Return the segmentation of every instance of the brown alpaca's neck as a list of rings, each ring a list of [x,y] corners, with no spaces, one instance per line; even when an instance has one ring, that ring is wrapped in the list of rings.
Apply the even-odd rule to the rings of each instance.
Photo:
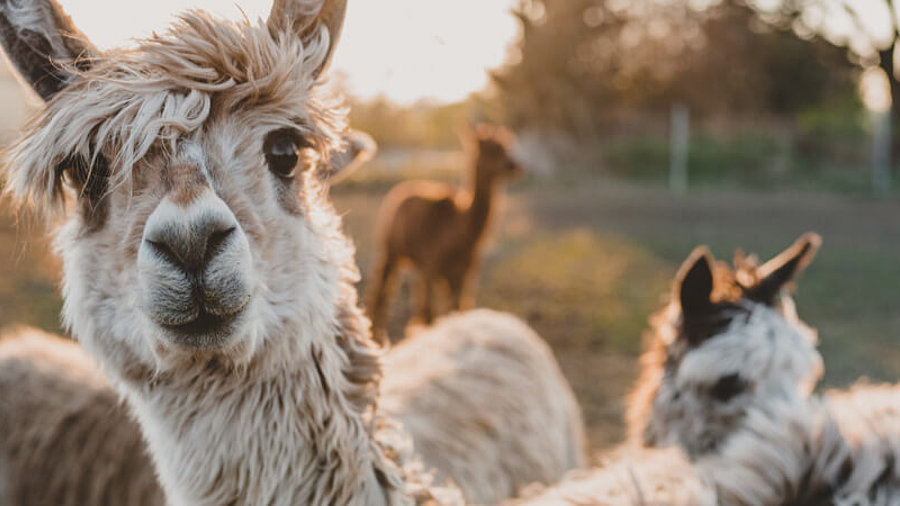
[[[486,230],[494,203],[496,188],[497,184],[494,179],[487,175],[483,169],[476,164],[470,190],[471,198],[469,205],[465,212],[466,219],[468,222],[466,229],[468,233],[466,239],[474,243],[478,241]]]
[[[279,362],[295,366],[276,371],[266,370],[264,378],[251,366],[244,373],[208,364],[178,378],[129,394],[153,455],[170,504],[391,504],[387,482],[396,481],[391,474],[394,470],[385,460],[368,432],[362,416],[341,391],[339,352],[312,348],[295,351],[297,356]]]

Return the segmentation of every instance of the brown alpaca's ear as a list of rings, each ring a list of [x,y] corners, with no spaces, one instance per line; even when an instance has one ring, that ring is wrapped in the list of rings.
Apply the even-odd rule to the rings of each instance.
[[[343,137],[343,146],[341,150],[333,152],[322,169],[321,178],[331,183],[339,182],[348,176],[366,162],[372,159],[377,152],[377,143],[368,133],[350,129]]]
[[[758,282],[746,290],[746,297],[770,305],[775,303],[780,292],[806,268],[815,256],[822,243],[821,237],[813,232],[807,232],[800,237],[787,249],[758,268],[757,273]]]
[[[305,48],[310,48],[320,43],[323,31],[327,32],[327,45],[313,72],[314,77],[318,77],[328,67],[341,33],[346,11],[347,0],[275,0],[268,19],[267,24],[271,33],[276,36],[280,34],[291,34],[301,38]]]
[[[695,249],[682,265],[676,277],[675,291],[681,306],[683,317],[687,319],[707,314],[713,307],[711,299],[714,285],[712,257],[707,247],[702,246]]]
[[[71,65],[84,70],[99,52],[76,27],[55,0],[34,0],[17,2],[6,0],[0,2],[0,34],[5,52],[23,78],[45,102],[49,100],[68,85],[74,77]]]
[[[479,142],[482,141],[493,140],[496,134],[496,127],[492,125],[485,123],[480,123],[475,126],[473,130],[476,138]]]

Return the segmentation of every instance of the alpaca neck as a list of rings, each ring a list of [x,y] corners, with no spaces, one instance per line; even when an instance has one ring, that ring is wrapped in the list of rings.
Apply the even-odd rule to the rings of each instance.
[[[466,212],[466,217],[469,226],[467,228],[471,241],[476,243],[483,234],[486,228],[490,216],[493,203],[496,184],[493,179],[484,175],[484,171],[476,165],[471,192],[471,201]]]
[[[278,360],[283,366],[277,370],[252,364],[240,372],[211,362],[196,367],[193,371],[127,392],[148,442],[170,504],[393,504],[397,492],[395,470],[385,459],[367,431],[362,415],[342,393],[340,351],[317,349],[309,344],[306,350],[296,349],[289,360]]]

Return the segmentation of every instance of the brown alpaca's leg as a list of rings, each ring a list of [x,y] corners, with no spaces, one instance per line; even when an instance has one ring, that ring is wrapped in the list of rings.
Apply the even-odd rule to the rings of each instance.
[[[448,278],[448,284],[450,292],[452,309],[456,311],[463,311],[473,308],[475,304],[474,289],[474,275],[465,275],[455,276]]]
[[[383,346],[390,341],[386,331],[390,299],[393,288],[393,276],[397,263],[396,257],[386,253],[372,270],[372,286],[369,292],[368,302],[372,326],[373,335]]]
[[[434,300],[433,302],[434,279],[433,277],[421,271],[416,279],[414,296],[416,305],[415,316],[422,324],[429,325],[433,322]]]

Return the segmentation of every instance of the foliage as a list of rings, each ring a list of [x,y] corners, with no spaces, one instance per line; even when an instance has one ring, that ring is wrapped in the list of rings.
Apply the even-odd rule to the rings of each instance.
[[[517,47],[519,59],[495,73],[495,81],[503,92],[499,97],[509,121],[514,127],[564,131],[583,139],[609,131],[634,111],[665,112],[676,102],[685,103],[696,117],[737,116],[762,117],[789,117],[810,106],[854,92],[855,69],[842,51],[819,39],[802,39],[792,32],[764,23],[753,9],[739,0],[723,0],[717,3],[649,0],[522,0],[516,14],[521,21],[522,35]]]

